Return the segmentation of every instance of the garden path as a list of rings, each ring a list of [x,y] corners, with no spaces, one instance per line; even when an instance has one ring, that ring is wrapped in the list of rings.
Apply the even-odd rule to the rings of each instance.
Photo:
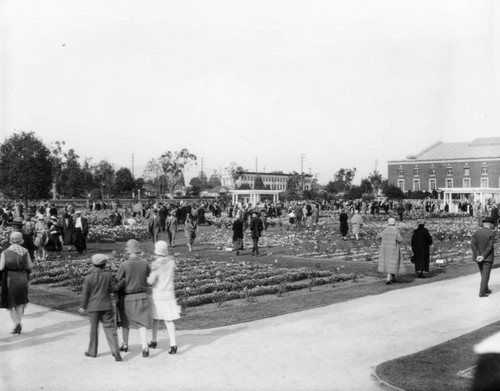
[[[150,358],[141,358],[138,332],[131,331],[131,348],[121,363],[116,363],[110,354],[102,330],[100,341],[101,354],[95,359],[83,357],[88,341],[88,325],[86,317],[51,310],[41,306],[31,305],[27,308],[23,332],[20,336],[9,335],[12,327],[7,311],[0,311],[0,390],[121,390],[274,390],[377,390],[381,387],[372,377],[374,367],[382,362],[416,352],[472,331],[498,320],[500,301],[500,268],[492,271],[492,286],[494,294],[487,298],[478,298],[479,275],[474,275],[406,288],[286,315],[213,329],[178,332],[179,353],[175,356],[167,354],[168,341],[165,330],[160,333],[159,349],[153,350]]]

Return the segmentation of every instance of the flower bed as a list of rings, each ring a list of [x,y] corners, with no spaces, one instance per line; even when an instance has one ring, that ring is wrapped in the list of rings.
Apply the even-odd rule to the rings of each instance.
[[[177,261],[177,268],[175,290],[180,305],[187,306],[196,306],[209,303],[221,303],[228,300],[251,297],[269,294],[276,294],[280,295],[288,291],[310,288],[317,285],[332,284],[356,279],[362,276],[350,274],[341,274],[337,272],[325,270],[312,270],[304,268],[284,268],[267,265],[254,265],[244,262],[219,262],[202,259],[187,259],[181,258]],[[84,277],[92,271],[90,260],[73,261],[69,258],[61,260],[42,262],[35,264],[31,277],[31,284],[55,284],[59,286],[69,286],[73,291],[81,292]],[[106,267],[115,272],[120,262],[116,254],[114,258]]]
[[[137,224],[130,226],[122,225],[114,227],[109,227],[100,225],[94,226],[89,226],[88,242],[108,243],[125,242],[130,239],[143,240],[149,238],[150,235],[146,226],[141,224]]]

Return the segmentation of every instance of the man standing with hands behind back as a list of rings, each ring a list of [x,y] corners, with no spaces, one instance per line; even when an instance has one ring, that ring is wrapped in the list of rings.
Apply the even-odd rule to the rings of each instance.
[[[477,230],[472,237],[471,244],[474,259],[478,264],[481,276],[481,281],[479,293],[479,297],[487,297],[491,292],[488,286],[491,271],[494,260],[494,245],[495,239],[494,222],[491,217],[488,217],[483,220],[483,227]]]

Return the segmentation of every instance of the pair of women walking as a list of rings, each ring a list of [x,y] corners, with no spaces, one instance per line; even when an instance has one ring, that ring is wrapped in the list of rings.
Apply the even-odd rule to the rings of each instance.
[[[175,354],[177,350],[174,321],[180,317],[174,291],[174,278],[175,260],[168,255],[168,244],[164,241],[155,242],[154,251],[157,258],[151,265],[143,258],[141,249],[138,242],[132,239],[127,242],[126,247],[127,258],[120,266],[115,277],[118,283],[117,288],[122,298],[119,311],[123,340],[120,351],[127,352],[129,348],[129,329],[138,329],[140,334],[143,357],[149,357],[149,347],[154,349],[158,346],[157,337],[160,322],[165,321],[170,341],[170,354]],[[152,341],[147,342],[147,329],[152,329]],[[148,285],[152,285],[152,296],[148,295]]]
[[[401,251],[400,246],[403,241],[403,237],[399,231],[395,226],[396,222],[395,218],[388,218],[388,225],[378,236],[381,241],[378,265],[378,271],[387,274],[386,284],[391,284],[395,282],[395,275],[399,272],[401,260]],[[429,232],[425,227],[425,222],[421,220],[417,222],[418,228],[412,233],[411,244],[413,253],[412,262],[415,266],[415,270],[418,278],[424,278],[424,272],[429,272],[430,252],[429,248],[432,244],[432,238]]]

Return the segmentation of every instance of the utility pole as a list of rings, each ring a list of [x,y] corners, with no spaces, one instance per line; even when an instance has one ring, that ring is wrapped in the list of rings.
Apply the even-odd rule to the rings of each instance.
[[[256,156],[255,161],[255,171],[257,174],[258,170],[258,159]]]
[[[134,166],[134,153],[132,153],[132,178],[135,179]]]
[[[204,159],[202,156],[201,161],[201,167],[200,176],[200,180],[203,180],[203,171]]]
[[[301,189],[304,190],[304,171],[303,166],[305,158],[305,154],[301,154]]]
[[[378,172],[378,167],[379,159],[375,159],[375,172]]]

